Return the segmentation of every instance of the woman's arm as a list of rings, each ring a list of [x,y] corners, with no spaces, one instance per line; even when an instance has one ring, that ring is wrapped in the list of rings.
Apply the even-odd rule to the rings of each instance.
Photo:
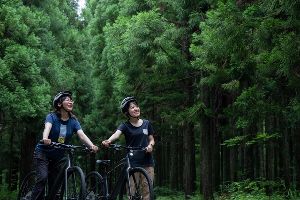
[[[98,151],[98,147],[94,145],[91,141],[83,131],[82,129],[81,129],[77,131],[77,134],[81,141],[87,145],[93,152],[97,152]]]
[[[153,146],[155,145],[155,141],[153,135],[149,135],[148,137],[149,143],[147,147],[146,146],[146,151],[150,153],[151,152],[153,151]]]
[[[109,145],[120,137],[122,133],[120,130],[118,130],[113,134],[112,134],[110,138],[106,140],[102,141],[102,145],[104,145],[106,147],[110,146]]]
[[[43,139],[42,139],[44,144],[46,145],[50,145],[51,143],[51,139],[48,138],[50,133],[51,127],[52,129],[52,124],[50,122],[46,122],[45,125],[43,132]]]

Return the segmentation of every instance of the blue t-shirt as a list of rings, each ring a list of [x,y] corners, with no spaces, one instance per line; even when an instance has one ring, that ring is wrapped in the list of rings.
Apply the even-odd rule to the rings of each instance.
[[[49,113],[46,117],[45,123],[47,123],[48,122],[52,124],[52,127],[49,134],[48,138],[53,142],[58,142],[66,144],[69,144],[74,133],[78,133],[76,132],[81,129],[80,123],[79,122],[76,118],[72,117],[71,117],[66,121],[64,121],[59,118],[56,113]],[[37,144],[37,150],[40,150],[46,154],[46,156],[53,159],[62,157],[64,153],[62,150],[58,149],[53,149],[49,147],[42,145]]]
[[[143,122],[141,126],[137,127],[133,126],[129,121],[122,123],[118,128],[124,135],[125,136],[126,144],[127,146],[136,147],[147,147],[149,143],[148,138],[149,135],[153,135],[154,131],[150,121],[146,120],[143,120]],[[154,164],[152,153],[147,153],[141,152],[142,156],[139,155],[131,160],[131,164],[134,166],[146,167],[147,166],[153,166]]]

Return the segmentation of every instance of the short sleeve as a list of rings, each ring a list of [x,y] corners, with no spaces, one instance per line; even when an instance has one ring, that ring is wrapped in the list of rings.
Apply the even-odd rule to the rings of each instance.
[[[47,123],[48,122],[52,124],[54,123],[54,117],[52,113],[50,113],[46,116],[45,123]]]
[[[79,121],[78,120],[74,120],[74,129],[73,129],[76,134],[77,132],[77,131],[82,129]]]
[[[126,130],[126,126],[123,122],[122,125],[121,123],[117,129],[118,130],[120,130],[123,134]]]
[[[148,135],[153,135],[154,134],[154,130],[152,125],[150,121],[149,120],[148,127]]]

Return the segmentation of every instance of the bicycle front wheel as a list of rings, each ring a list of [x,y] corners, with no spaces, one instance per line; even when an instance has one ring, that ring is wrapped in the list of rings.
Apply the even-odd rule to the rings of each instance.
[[[154,198],[153,190],[153,186],[147,173],[143,168],[133,168],[129,173],[129,180],[125,180],[122,187],[119,197],[120,200],[126,199],[135,200],[153,200]]]
[[[62,189],[63,191],[63,200],[81,200],[85,199],[86,195],[86,185],[83,172],[81,168],[77,166],[75,166],[68,169],[67,178],[67,187],[66,187],[64,182],[63,187]]]
[[[88,173],[86,177],[87,194],[86,199],[87,200],[101,200],[105,199],[105,187],[103,178],[97,171],[93,171],[89,173]]]
[[[18,200],[29,200],[31,199],[33,187],[35,186],[36,182],[36,172],[34,171],[30,171],[25,177],[21,185],[20,190],[18,194]]]

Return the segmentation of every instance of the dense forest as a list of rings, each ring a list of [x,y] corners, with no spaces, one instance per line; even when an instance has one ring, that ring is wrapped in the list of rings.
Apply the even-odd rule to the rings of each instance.
[[[32,156],[36,142],[40,139],[46,114],[52,110],[51,103],[54,95],[61,90],[70,90],[74,92],[75,112],[86,134],[97,144],[113,133],[120,122],[126,120],[119,110],[120,101],[127,96],[137,96],[144,117],[152,121],[155,131],[155,189],[157,198],[176,196],[182,198],[209,199],[250,199],[250,194],[260,200],[266,197],[273,199],[297,199],[300,188],[300,0],[102,0],[87,0],[85,8],[78,15],[78,0],[0,0],[0,147],[0,199],[15,199],[21,179],[32,169]],[[101,149],[97,155],[85,158],[81,161],[86,171],[95,167],[94,160],[102,157],[106,152]]]

